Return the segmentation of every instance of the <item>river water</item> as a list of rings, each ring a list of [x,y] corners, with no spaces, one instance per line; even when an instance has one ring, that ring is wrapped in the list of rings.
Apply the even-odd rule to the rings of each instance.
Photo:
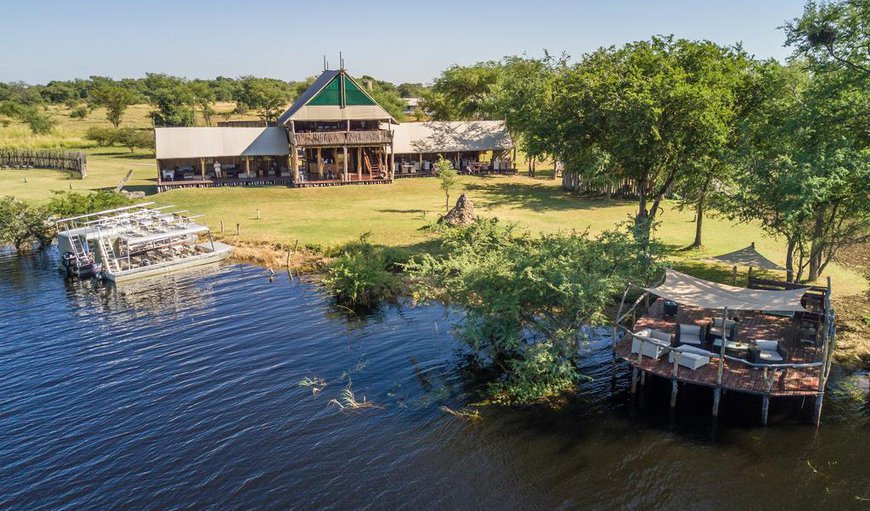
[[[758,427],[759,402],[726,395],[718,424],[693,407],[709,410],[710,392],[682,390],[677,411],[670,413],[668,383],[651,380],[638,398],[630,398],[623,369],[615,389],[610,386],[607,338],[592,342],[583,355],[583,371],[594,379],[561,411],[483,407],[480,421],[469,421],[444,413],[441,406],[460,409],[478,396],[450,327],[460,315],[441,306],[391,306],[363,318],[334,307],[315,284],[293,283],[283,274],[270,283],[260,268],[231,263],[120,288],[89,282],[67,282],[55,271],[56,254],[16,255],[0,251],[0,510],[94,509],[177,510],[186,509],[577,509],[870,508],[870,425],[865,375],[843,375],[825,402],[824,425],[818,430],[804,423],[812,403],[773,404],[770,428]],[[375,406],[349,412],[331,404],[349,384],[357,399]],[[298,383],[305,378],[325,380],[318,392]]]

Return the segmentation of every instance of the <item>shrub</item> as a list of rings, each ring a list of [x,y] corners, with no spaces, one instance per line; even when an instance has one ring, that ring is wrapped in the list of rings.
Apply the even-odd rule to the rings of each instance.
[[[85,139],[93,141],[99,146],[102,147],[113,145],[115,141],[115,130],[111,128],[94,126],[88,128],[85,135]]]
[[[70,117],[74,119],[85,119],[90,113],[88,106],[83,104],[72,108],[70,113]]]
[[[328,266],[323,282],[335,298],[338,303],[352,307],[372,307],[384,300],[394,299],[398,295],[402,280],[395,272],[399,270],[404,259],[399,251],[375,246],[368,241],[370,233],[366,233],[357,240],[347,243],[334,251],[335,258]]]

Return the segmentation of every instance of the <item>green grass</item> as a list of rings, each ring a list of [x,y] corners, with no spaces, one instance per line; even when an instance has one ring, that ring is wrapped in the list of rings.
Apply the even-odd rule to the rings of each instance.
[[[90,190],[115,186],[130,168],[135,171],[126,189],[146,191],[149,200],[206,215],[202,220],[217,231],[222,220],[229,236],[240,223],[242,240],[291,244],[298,240],[301,245],[333,246],[358,238],[363,232],[372,232],[372,242],[419,251],[429,248],[433,236],[424,228],[444,212],[444,196],[434,178],[401,179],[390,185],[290,189],[282,187],[256,188],[222,188],[178,190],[155,195],[157,168],[151,153],[132,153],[122,148],[94,148],[81,138],[88,125],[107,125],[102,112],[96,111],[85,121],[69,119],[63,108],[57,107],[51,112],[60,120],[56,132],[47,136],[33,136],[16,124],[0,128],[0,143],[25,146],[78,147],[88,153],[88,178],[80,180],[67,173],[47,170],[0,170],[0,193],[35,202],[47,199],[53,190]],[[634,215],[636,204],[631,202],[580,199],[562,191],[558,181],[549,179],[547,171],[539,171],[538,179],[524,176],[462,177],[451,195],[451,203],[463,192],[468,193],[479,214],[521,224],[533,232],[547,232],[589,229],[593,234],[611,228]],[[674,265],[698,275],[722,281],[730,280],[730,268],[707,264],[698,259],[742,248],[754,241],[760,252],[780,264],[784,263],[783,241],[770,238],[755,224],[736,224],[720,218],[706,218],[704,228],[704,246],[702,250],[682,251],[694,237],[693,213],[677,211],[671,203],[665,203],[657,236],[667,246]],[[861,294],[867,288],[867,279],[842,266],[832,265],[826,274],[832,276],[836,296]],[[137,104],[127,112],[123,125],[147,125],[147,106]],[[261,220],[256,220],[258,208],[261,212]]]

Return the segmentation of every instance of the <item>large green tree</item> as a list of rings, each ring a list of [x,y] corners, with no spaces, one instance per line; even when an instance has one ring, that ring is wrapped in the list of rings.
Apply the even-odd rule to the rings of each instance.
[[[124,113],[128,107],[138,102],[139,98],[137,94],[132,90],[113,83],[105,83],[97,87],[90,93],[90,97],[92,105],[106,108],[106,118],[116,129],[120,124]]]
[[[650,40],[628,44],[620,48],[601,49],[585,56],[579,63],[562,73],[554,85],[550,144],[552,153],[566,163],[566,172],[588,176],[593,179],[627,180],[632,183],[639,197],[636,223],[651,225],[660,210],[662,200],[673,187],[697,174],[699,161],[717,160],[733,129],[734,109],[734,83],[739,77],[740,64],[745,58],[739,49],[721,47],[707,41],[696,42],[668,37],[656,37]]]
[[[193,95],[187,83],[184,79],[163,74],[148,73],[143,84],[146,96],[149,102],[154,108],[150,114],[156,126],[194,126]]]
[[[463,120],[486,119],[491,118],[493,111],[493,103],[498,82],[503,77],[503,68],[498,61],[480,63],[472,66],[453,66],[442,72],[423,97],[423,108],[436,120]]]
[[[266,121],[274,122],[284,111],[294,96],[294,88],[287,82],[275,79],[248,76],[240,78],[240,89],[237,94],[237,104],[241,110],[254,110],[260,118]]]

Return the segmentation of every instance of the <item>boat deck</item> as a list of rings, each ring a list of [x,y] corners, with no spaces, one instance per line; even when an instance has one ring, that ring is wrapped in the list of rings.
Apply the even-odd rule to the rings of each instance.
[[[768,394],[773,397],[817,395],[819,389],[820,367],[787,368],[769,371],[726,358],[723,371],[722,388],[751,394]],[[800,342],[813,336],[801,331],[795,318],[755,312],[742,312],[738,330],[738,342],[759,339],[780,340],[788,351],[787,363],[798,364],[818,362],[823,357],[820,348]],[[670,363],[666,354],[658,359],[644,357],[639,362],[636,354],[631,353],[632,337],[626,333],[616,344],[615,353],[633,366],[650,374],[693,384],[716,387],[719,357],[717,349],[707,346],[703,348],[716,352],[709,364],[694,370],[679,366],[674,375],[674,364]],[[674,334],[677,323],[698,323],[718,317],[721,312],[680,305],[676,317],[664,317],[663,300],[654,301],[645,314],[636,321],[633,332],[645,328],[657,329]],[[775,379],[768,392],[766,377]]]

